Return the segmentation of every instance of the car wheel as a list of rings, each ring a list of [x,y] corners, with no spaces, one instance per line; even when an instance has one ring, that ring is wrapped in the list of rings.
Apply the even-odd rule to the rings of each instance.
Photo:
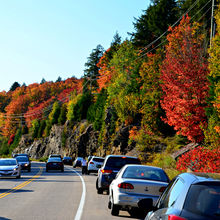
[[[20,175],[15,178],[20,179]]]
[[[64,172],[64,169],[61,169],[61,172]]]
[[[111,209],[111,201],[109,197],[108,205],[108,209]]]
[[[90,173],[90,171],[87,171],[88,176]]]
[[[48,172],[48,169],[46,169],[46,172]]]
[[[120,206],[114,204],[113,198],[112,196],[111,210],[111,215],[116,216],[120,215],[119,214],[120,208]]]
[[[29,167],[28,172],[31,172],[31,168],[30,169]]]
[[[99,188],[97,190],[98,195],[99,194],[103,194],[103,189]]]

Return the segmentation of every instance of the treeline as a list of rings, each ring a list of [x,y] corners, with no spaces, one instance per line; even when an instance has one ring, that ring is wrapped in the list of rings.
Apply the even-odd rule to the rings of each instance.
[[[87,119],[99,133],[99,147],[109,148],[113,145],[112,141],[121,127],[127,127],[129,131],[129,145],[136,146],[137,150],[144,153],[149,151],[159,144],[165,144],[170,152],[189,142],[196,142],[210,149],[218,149],[220,145],[220,65],[219,61],[220,49],[220,9],[215,8],[216,32],[211,44],[209,45],[211,8],[211,1],[203,0],[198,1],[186,0],[177,1],[171,0],[154,0],[141,16],[134,21],[135,32],[128,34],[131,38],[123,41],[117,32],[110,46],[106,51],[100,44],[93,49],[85,66],[84,76],[80,79],[71,78],[67,80],[55,82],[45,82],[28,86],[19,86],[12,91],[0,93],[0,101],[2,142],[1,153],[9,153],[14,147],[21,134],[31,134],[33,138],[47,137],[53,124],[63,125],[68,120],[71,127],[75,122]],[[65,134],[63,143],[65,146]]]

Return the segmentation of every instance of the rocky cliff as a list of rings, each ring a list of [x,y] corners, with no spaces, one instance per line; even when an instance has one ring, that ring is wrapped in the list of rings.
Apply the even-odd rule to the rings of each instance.
[[[106,133],[105,143],[100,146],[98,142],[99,132],[94,130],[92,125],[85,120],[77,123],[73,126],[69,126],[68,120],[66,124],[61,126],[55,125],[52,128],[49,136],[44,138],[33,140],[29,135],[23,135],[20,142],[18,146],[13,153],[28,153],[32,158],[37,159],[47,157],[51,154],[60,154],[63,156],[73,156],[71,157],[93,155],[104,156],[107,154],[127,154],[129,150],[133,150],[128,147],[128,142],[129,132],[128,127],[122,126],[119,130],[113,137],[108,134],[108,130]]]

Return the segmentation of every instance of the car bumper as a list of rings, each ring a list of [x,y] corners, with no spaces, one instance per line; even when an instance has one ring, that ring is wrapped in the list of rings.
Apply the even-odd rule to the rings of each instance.
[[[1,178],[8,177],[16,177],[20,176],[20,172],[18,171],[10,171],[4,172],[0,171],[0,176]]]
[[[155,206],[157,199],[158,201],[159,196],[152,196],[146,195],[134,194],[132,195],[124,193],[120,193],[118,194],[114,194],[114,204],[126,207],[138,207],[138,202],[143,199],[149,198],[153,199],[153,203]]]

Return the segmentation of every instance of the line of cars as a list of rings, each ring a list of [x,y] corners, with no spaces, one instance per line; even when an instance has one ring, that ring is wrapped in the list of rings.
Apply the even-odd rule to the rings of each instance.
[[[111,210],[111,214],[115,216],[119,215],[120,210],[126,210],[132,215],[140,214],[142,218],[145,217],[145,220],[154,220],[158,219],[165,220],[184,220],[188,219],[193,220],[215,220],[220,219],[220,174],[182,173],[170,181],[165,171],[158,167],[149,166],[140,164],[139,158],[117,155],[109,155],[105,157],[102,167],[98,171],[98,176],[96,182],[97,193],[101,194],[106,190],[109,197],[107,206]]]

